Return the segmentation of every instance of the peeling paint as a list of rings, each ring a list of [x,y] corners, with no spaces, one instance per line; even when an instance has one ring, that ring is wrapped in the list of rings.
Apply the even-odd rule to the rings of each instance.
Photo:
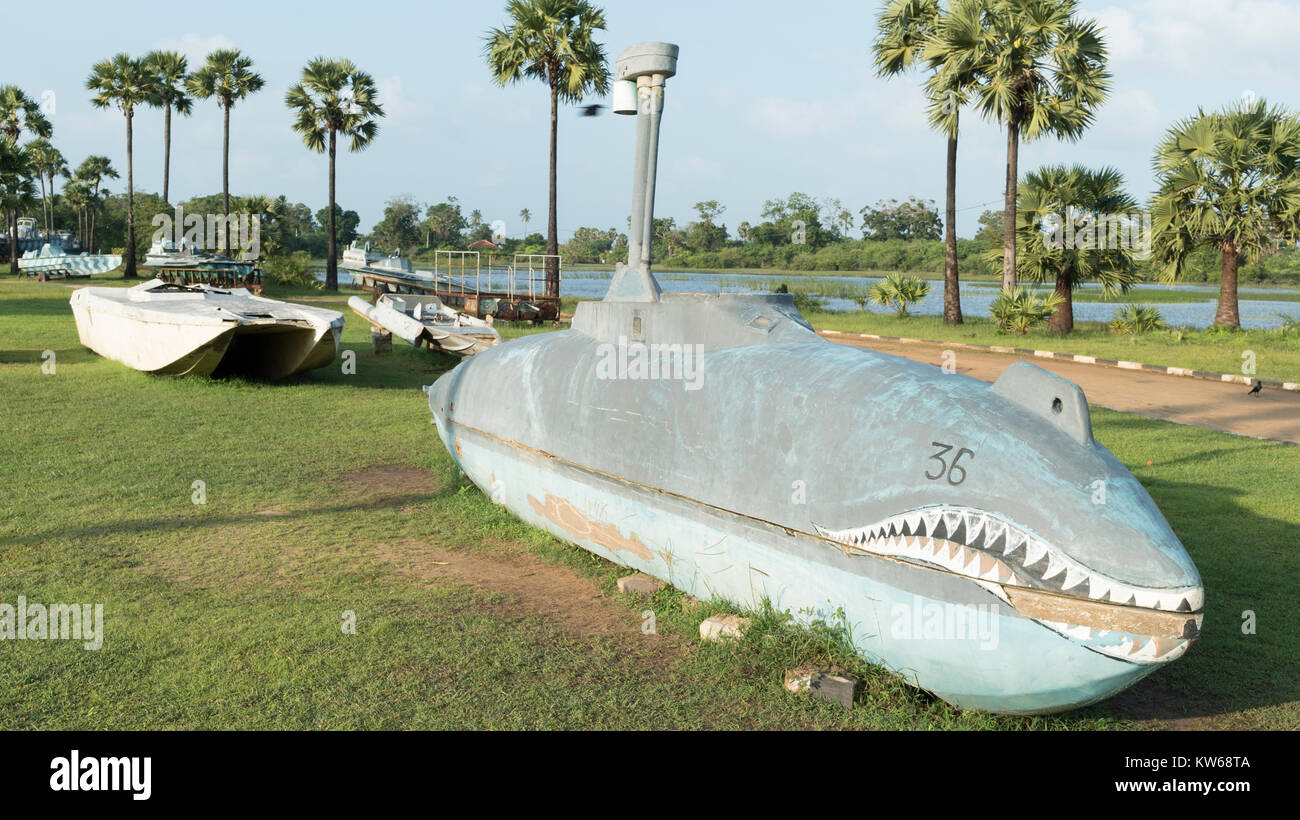
[[[590,541],[611,550],[628,552],[643,560],[649,561],[653,559],[653,552],[634,534],[624,537],[615,525],[603,522],[594,522],[585,517],[571,502],[548,493],[544,504],[529,494],[528,500],[533,509],[577,539]]]

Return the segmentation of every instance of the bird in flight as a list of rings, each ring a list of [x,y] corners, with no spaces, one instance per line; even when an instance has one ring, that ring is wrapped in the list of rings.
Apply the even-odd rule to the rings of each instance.
[[[602,105],[594,104],[582,107],[582,112],[579,116],[588,117],[593,117],[598,115],[600,110],[605,107]]]
[[[1252,395],[1257,396],[1261,393],[1262,387],[1262,381],[1256,380],[1254,385],[1249,392],[1248,395]]]

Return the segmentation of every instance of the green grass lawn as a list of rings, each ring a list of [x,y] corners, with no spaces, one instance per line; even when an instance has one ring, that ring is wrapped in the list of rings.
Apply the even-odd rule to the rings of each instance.
[[[677,592],[665,589],[652,600],[658,635],[641,634],[643,602],[622,599],[614,589],[621,569],[520,523],[459,476],[433,429],[420,387],[454,363],[402,345],[378,358],[369,352],[368,327],[337,301],[315,302],[348,312],[342,347],[357,352],[357,373],[345,376],[337,365],[284,384],[152,378],[98,357],[79,346],[65,285],[0,282],[0,424],[0,602],[103,603],[104,647],[89,652],[73,641],[0,642],[0,729],[289,728],[1133,728],[1158,720],[1219,727],[1300,728],[1300,613],[1292,600],[1300,567],[1300,449],[1093,408],[1096,436],[1130,467],[1152,494],[1201,569],[1208,594],[1204,639],[1183,658],[1119,696],[1087,710],[1044,718],[1009,718],[956,710],[847,655],[836,629],[794,630],[777,613],[758,613],[755,628],[737,645],[699,645],[697,624],[721,604],[688,609]],[[854,711],[789,695],[781,687],[782,670],[805,661],[846,669],[865,679]],[[593,583],[600,596],[538,597],[453,574],[460,566],[518,566],[560,585]],[[594,632],[564,628],[548,609],[562,606],[562,615],[606,625]],[[1241,634],[1244,610],[1256,612],[1258,635]],[[43,350],[56,353],[56,373],[41,372]],[[205,482],[206,504],[192,504],[194,481]],[[356,635],[340,629],[345,610],[356,615]],[[549,329],[503,327],[506,337]]]

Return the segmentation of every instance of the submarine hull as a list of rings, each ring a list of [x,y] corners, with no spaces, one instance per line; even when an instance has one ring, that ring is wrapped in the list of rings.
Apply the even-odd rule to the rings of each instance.
[[[841,624],[863,657],[960,708],[1024,714],[1060,711],[1106,699],[1183,654],[1198,638],[1203,597],[1198,573],[1143,488],[1093,437],[1079,388],[1038,369],[1013,368],[994,386],[885,354],[833,345],[814,334],[785,298],[697,298],[664,305],[583,304],[573,330],[541,334],[497,346],[454,368],[428,391],[440,438],[468,478],[521,519],[614,562],[637,569],[701,598],[787,611],[801,621]],[[626,332],[646,344],[667,339],[696,358],[695,366],[658,378],[622,365],[629,353],[620,313],[627,313]]]

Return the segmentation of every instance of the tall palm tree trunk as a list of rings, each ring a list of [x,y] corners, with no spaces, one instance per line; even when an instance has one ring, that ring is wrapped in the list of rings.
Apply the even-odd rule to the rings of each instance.
[[[55,211],[56,203],[54,191],[55,179],[55,172],[51,171],[49,175],[50,219],[49,231],[53,233],[55,226]]]
[[[127,135],[126,139],[127,151],[128,216],[127,221],[127,234],[125,252],[125,263],[124,278],[136,278],[136,253],[134,211],[133,170],[133,132],[132,127],[133,111],[128,110],[126,114],[127,124]]]
[[[9,231],[9,248],[10,274],[16,276],[20,273],[17,262],[18,257],[17,248],[18,244],[17,229],[17,209],[15,208],[8,213]]]
[[[550,91],[551,103],[550,126],[550,148],[548,213],[548,230],[546,252],[549,256],[546,262],[546,292],[548,297],[559,297],[559,261],[554,257],[558,252],[557,193],[557,144],[558,122],[558,88],[553,71]]]
[[[170,103],[165,106],[164,129],[164,153],[163,186],[162,197],[164,202],[169,202],[169,173],[171,117],[172,111]]]
[[[1058,272],[1054,289],[1055,295],[1061,298],[1062,302],[1058,309],[1049,318],[1047,324],[1049,330],[1056,333],[1067,334],[1073,331],[1074,321],[1072,306],[1072,282],[1073,272],[1071,267],[1067,266]]]
[[[223,198],[222,196],[224,239],[223,253],[230,255],[229,201],[228,166],[229,140],[229,130],[230,108],[228,104],[223,107],[223,166],[222,170],[223,186]]]
[[[1215,327],[1240,328],[1238,304],[1238,249],[1236,243],[1229,241],[1222,247],[1221,276],[1221,285],[1214,323]]]
[[[956,215],[956,166],[958,139],[955,135],[948,138],[947,150],[945,220],[945,273],[944,296],[944,323],[949,324],[963,324],[960,298],[957,257]]]
[[[1007,154],[1004,211],[1004,249],[1002,279],[1002,290],[1012,290],[1016,283],[1016,213],[1019,124],[1012,120],[1007,124]]]
[[[336,291],[338,287],[337,274],[337,257],[335,211],[335,168],[336,146],[336,131],[331,127],[329,143],[329,195],[327,254],[326,289]]]
[[[45,179],[44,174],[38,171],[37,175],[40,186],[42,210],[42,226],[45,232],[46,241],[48,241],[50,232],[49,227],[49,220],[48,203],[45,191]]]

